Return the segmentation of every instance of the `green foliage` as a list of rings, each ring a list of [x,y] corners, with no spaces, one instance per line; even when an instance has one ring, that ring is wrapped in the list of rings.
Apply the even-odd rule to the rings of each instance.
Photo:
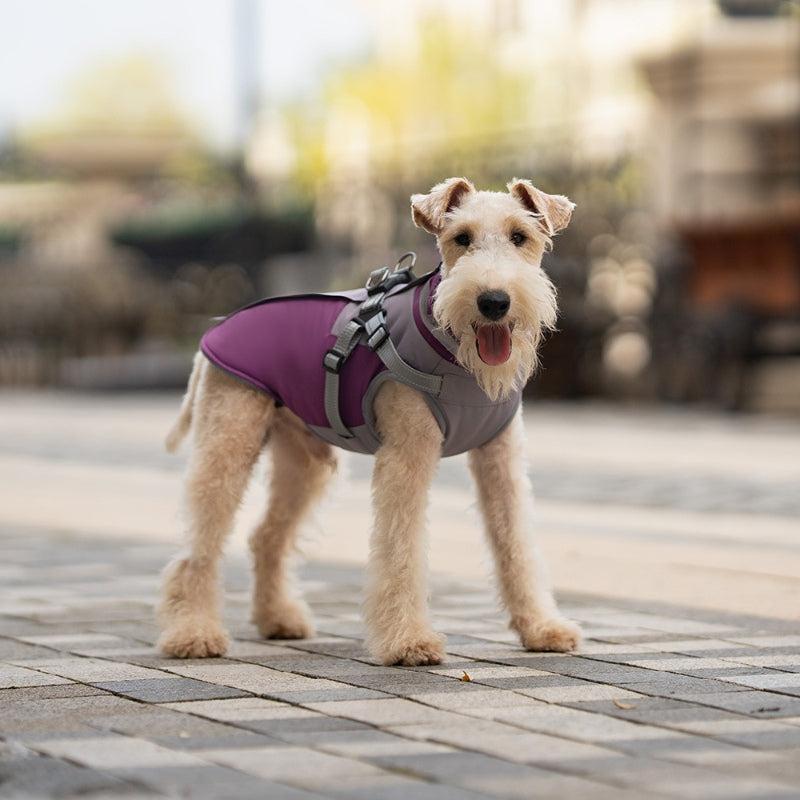
[[[484,148],[490,143],[526,125],[530,113],[533,79],[520,64],[504,64],[496,39],[466,22],[457,23],[445,16],[433,14],[421,19],[415,58],[402,53],[379,54],[361,64],[333,71],[326,81],[319,104],[299,104],[287,110],[287,120],[298,149],[296,180],[308,187],[330,174],[342,149],[347,150],[349,131],[354,128],[369,142],[369,150],[362,155],[376,160],[383,171],[393,172],[407,163],[434,160],[455,150],[468,152]],[[338,133],[331,120],[340,120]]]
[[[30,131],[34,139],[53,135],[79,133],[134,135],[138,134],[189,135],[191,127],[175,101],[165,65],[149,54],[133,54],[94,64],[71,83],[67,90],[61,108]]]

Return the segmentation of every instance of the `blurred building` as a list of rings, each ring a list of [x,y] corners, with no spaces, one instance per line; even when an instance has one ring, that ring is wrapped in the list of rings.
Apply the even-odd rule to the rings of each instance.
[[[672,352],[671,385],[666,389],[680,397],[717,393],[727,404],[737,407],[751,403],[759,371],[771,363],[771,375],[783,377],[771,390],[779,406],[798,406],[800,341],[800,17],[779,13],[780,2],[720,2],[725,13],[697,31],[696,37],[669,52],[643,61],[643,70],[653,93],[652,206],[662,228],[676,231],[684,259],[678,276],[685,306],[668,338],[678,338]]]
[[[654,209],[666,223],[682,225],[744,221],[797,213],[800,185],[800,18],[788,16],[762,17],[718,17],[698,30],[695,38],[672,51],[643,61],[644,72],[656,99],[653,116],[654,138]]]

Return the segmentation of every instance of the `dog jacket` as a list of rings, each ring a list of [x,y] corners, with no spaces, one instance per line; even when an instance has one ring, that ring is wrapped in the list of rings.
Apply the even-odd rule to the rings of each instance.
[[[474,379],[456,360],[457,341],[433,322],[432,304],[441,275],[439,268],[413,281],[392,285],[392,279],[361,290],[326,294],[308,294],[262,299],[228,316],[203,336],[200,349],[213,364],[273,397],[277,405],[289,407],[313,433],[332,444],[354,452],[374,453],[381,444],[372,407],[376,392],[385,381],[395,380],[420,389],[443,434],[442,456],[459,454],[489,442],[511,422],[521,402],[521,389],[500,401],[491,401]]]

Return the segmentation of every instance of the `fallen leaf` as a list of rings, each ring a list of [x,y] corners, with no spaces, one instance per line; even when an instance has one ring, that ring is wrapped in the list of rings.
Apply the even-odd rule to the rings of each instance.
[[[615,706],[619,708],[624,710],[628,710],[636,708],[636,704],[631,704],[622,702],[614,698],[613,702]]]
[[[471,682],[472,679],[466,671],[463,671],[463,675],[460,680],[463,682]]]

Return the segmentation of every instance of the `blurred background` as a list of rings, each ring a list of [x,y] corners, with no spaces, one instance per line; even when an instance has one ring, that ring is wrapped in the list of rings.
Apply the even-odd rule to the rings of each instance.
[[[545,264],[560,292],[560,330],[545,343],[543,372],[528,390],[543,398],[590,397],[692,403],[746,411],[800,413],[800,4],[783,0],[295,0],[116,0],[5,0],[0,22],[0,386],[97,389],[174,388],[186,381],[192,352],[210,320],[262,295],[360,286],[369,272],[412,248],[419,254],[418,273],[438,263],[432,239],[411,225],[408,197],[450,176],[465,175],[482,188],[502,189],[512,177],[528,177],[543,190],[568,195],[579,207]]]

